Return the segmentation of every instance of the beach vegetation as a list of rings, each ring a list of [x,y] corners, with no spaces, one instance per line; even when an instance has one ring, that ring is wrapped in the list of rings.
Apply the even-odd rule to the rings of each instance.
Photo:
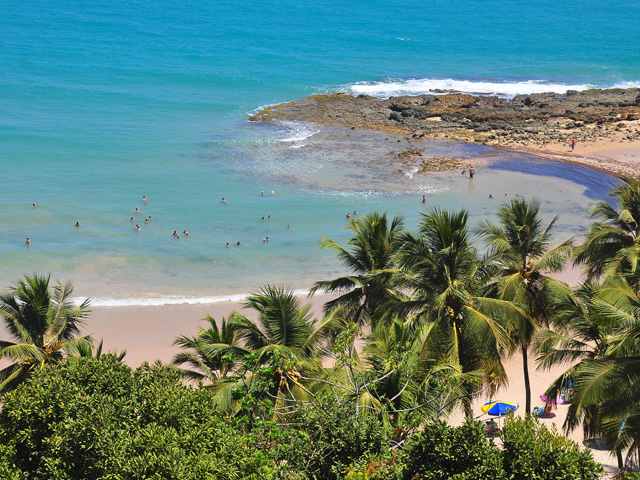
[[[611,191],[610,195],[617,201],[618,205],[614,205],[602,200],[597,202],[591,213],[596,220],[591,226],[586,236],[585,242],[577,248],[575,260],[577,264],[584,265],[589,279],[595,279],[605,275],[623,275],[636,290],[640,287],[640,185],[637,180],[626,179]]]
[[[572,239],[551,248],[551,232],[558,218],[556,216],[545,228],[540,217],[540,202],[533,200],[515,199],[501,206],[497,213],[499,225],[486,221],[482,224],[480,232],[487,242],[489,247],[488,255],[492,264],[498,267],[498,274],[495,280],[498,298],[514,303],[522,314],[514,317],[515,321],[510,334],[517,344],[522,356],[525,392],[525,413],[531,413],[531,391],[528,354],[534,343],[533,339],[540,328],[551,323],[555,314],[555,298],[566,293],[569,288],[566,284],[552,278],[547,274],[561,271],[572,253]]]
[[[326,237],[321,240],[321,247],[335,250],[339,260],[350,271],[348,275],[331,280],[317,282],[311,291],[311,295],[318,291],[341,294],[325,304],[325,311],[331,311],[340,306],[343,316],[358,325],[369,324],[374,328],[388,305],[403,297],[398,287],[397,277],[399,273],[398,256],[402,244],[400,238],[404,228],[404,218],[395,216],[389,221],[386,213],[372,213],[357,219],[352,218],[347,228],[353,232],[353,236],[347,241],[348,248],[343,247]]]
[[[0,294],[0,316],[11,340],[0,340],[0,357],[8,360],[12,363],[0,371],[0,392],[5,392],[14,388],[22,382],[35,370],[49,363],[58,362],[69,353],[74,353],[91,347],[92,341],[90,336],[80,335],[80,330],[89,312],[89,301],[85,300],[79,305],[74,305],[72,299],[73,287],[71,283],[51,282],[50,275],[45,276],[33,274],[15,282],[6,292]]]

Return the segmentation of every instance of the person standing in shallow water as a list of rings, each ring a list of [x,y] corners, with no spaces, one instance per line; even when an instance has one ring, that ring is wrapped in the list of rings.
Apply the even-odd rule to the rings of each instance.
[[[425,204],[426,202],[426,195],[423,195],[422,200],[422,204]]]
[[[471,167],[469,171],[469,178],[472,179],[474,177],[475,171],[473,167]]]

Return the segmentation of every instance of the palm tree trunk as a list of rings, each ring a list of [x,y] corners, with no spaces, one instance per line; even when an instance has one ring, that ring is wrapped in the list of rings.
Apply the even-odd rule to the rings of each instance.
[[[524,380],[525,392],[525,413],[531,413],[531,390],[529,374],[528,367],[528,351],[527,346],[523,345],[521,346],[523,361]]]

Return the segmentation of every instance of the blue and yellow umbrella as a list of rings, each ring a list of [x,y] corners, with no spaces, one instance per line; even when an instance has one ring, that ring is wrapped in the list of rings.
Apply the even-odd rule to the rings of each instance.
[[[508,402],[497,401],[493,401],[485,404],[480,409],[485,413],[495,416],[502,416],[512,412],[516,410],[517,406],[512,404]]]

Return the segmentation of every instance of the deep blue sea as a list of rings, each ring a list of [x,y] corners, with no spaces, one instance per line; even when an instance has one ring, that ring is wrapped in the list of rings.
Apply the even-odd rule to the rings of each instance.
[[[505,94],[618,86],[640,86],[640,1],[575,1],[355,1],[182,2],[11,0],[0,3],[0,289],[26,273],[36,271],[74,282],[78,295],[92,295],[95,305],[197,303],[244,294],[267,282],[285,282],[297,289],[306,289],[313,281],[344,273],[331,252],[318,248],[323,234],[342,242],[348,237],[346,213],[380,211],[406,216],[409,227],[418,223],[423,193],[431,206],[469,209],[474,222],[494,213],[501,200],[518,195],[541,198],[548,219],[560,213],[557,241],[585,232],[587,212],[595,199],[604,198],[615,179],[586,169],[463,144],[427,142],[429,156],[500,157],[493,167],[479,168],[472,183],[457,172],[424,176],[387,162],[390,146],[403,138],[300,124],[254,124],[246,119],[261,107],[322,92],[344,91],[382,96],[425,93],[434,87]]]

